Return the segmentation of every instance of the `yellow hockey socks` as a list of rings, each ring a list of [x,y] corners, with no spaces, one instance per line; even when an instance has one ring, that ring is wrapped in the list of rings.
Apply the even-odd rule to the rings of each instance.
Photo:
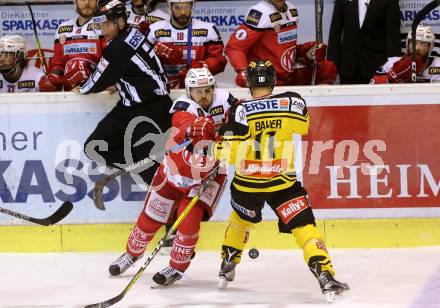
[[[321,234],[316,226],[311,224],[295,228],[293,231],[296,241],[298,245],[303,251],[305,262],[308,264],[309,268],[317,278],[321,272],[326,271],[330,272],[333,277],[335,273],[332,267],[332,264]]]

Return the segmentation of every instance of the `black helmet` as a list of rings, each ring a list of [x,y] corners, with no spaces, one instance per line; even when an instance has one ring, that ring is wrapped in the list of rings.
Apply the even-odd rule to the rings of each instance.
[[[251,61],[248,66],[246,70],[246,75],[248,87],[263,87],[268,86],[273,87],[276,83],[276,73],[274,68],[272,64],[269,60],[259,60],[255,61]]]
[[[100,0],[98,3],[97,8],[95,14],[95,16],[102,17],[100,21],[98,22],[109,21],[114,20],[120,17],[122,17],[126,20],[128,16],[127,15],[127,11],[124,2],[119,0]]]

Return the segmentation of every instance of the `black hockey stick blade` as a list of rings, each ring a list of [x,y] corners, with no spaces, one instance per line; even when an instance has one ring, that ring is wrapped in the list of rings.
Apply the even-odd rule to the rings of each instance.
[[[24,214],[19,213],[3,208],[0,207],[0,212],[11,216],[31,222],[41,225],[46,226],[50,226],[57,223],[58,222],[64,218],[70,213],[73,208],[73,204],[69,201],[67,201],[62,204],[60,208],[59,208],[50,216],[46,218],[36,218],[28,216]]]
[[[416,54],[415,50],[416,42],[416,31],[418,26],[425,16],[427,15],[434,9],[438,6],[440,6],[440,0],[434,0],[429,3],[423,8],[417,14],[414,19],[411,27],[412,35],[411,39],[412,51],[412,62],[411,66],[412,72],[411,78],[413,83],[417,82],[416,69]]]

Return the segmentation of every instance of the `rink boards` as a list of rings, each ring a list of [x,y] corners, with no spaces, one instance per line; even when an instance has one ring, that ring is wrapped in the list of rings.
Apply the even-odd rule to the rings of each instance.
[[[287,89],[299,92],[306,99],[311,117],[310,134],[304,138],[295,137],[298,165],[302,166],[299,175],[310,194],[313,208],[330,247],[389,247],[431,245],[440,245],[440,160],[437,155],[440,151],[439,122],[440,102],[438,86],[428,85],[368,86],[341,86],[295,87]],[[143,204],[145,190],[135,185],[131,177],[123,177],[112,183],[105,196],[107,211],[99,211],[93,207],[90,192],[103,170],[95,170],[82,151],[83,142],[99,121],[113,106],[118,97],[102,94],[88,97],[66,94],[30,94],[0,95],[0,206],[36,217],[49,216],[65,199],[74,202],[74,211],[59,225],[47,229],[24,225],[21,221],[5,215],[0,215],[0,251],[110,251],[122,249],[127,235]],[[226,226],[225,222],[230,212],[228,188],[226,189],[212,221],[205,224],[199,249],[218,249]],[[265,222],[254,231],[251,239],[258,247],[277,248],[294,247],[294,241],[282,240],[286,235],[278,235],[274,215],[266,209],[264,213]],[[231,89],[238,98],[248,98],[247,89]],[[174,99],[183,92],[174,92]],[[287,90],[280,87],[277,92]]]

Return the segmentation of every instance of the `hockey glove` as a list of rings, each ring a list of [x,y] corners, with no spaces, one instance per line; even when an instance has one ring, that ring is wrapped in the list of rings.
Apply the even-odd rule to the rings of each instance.
[[[394,63],[394,64],[387,75],[387,78],[390,83],[406,83],[410,81],[412,72],[411,67],[412,60],[411,55],[404,55],[401,59]],[[422,57],[418,56],[416,59],[416,74],[418,75],[422,72],[424,64]]]
[[[53,92],[60,91],[62,88],[63,80],[62,76],[54,74],[50,74],[46,76],[42,76],[40,80],[39,81],[38,85],[40,92]]]
[[[65,91],[69,91],[82,83],[87,80],[91,73],[91,72],[90,68],[86,65],[80,65],[79,69],[74,71],[70,71],[68,74],[63,77],[63,81],[64,89]]]
[[[188,139],[190,139],[193,146],[202,141],[212,141],[215,137],[215,127],[212,118],[208,117],[197,117],[192,124],[188,129],[187,134]]]
[[[243,87],[247,87],[246,70],[244,69],[239,71],[238,70],[237,75],[235,81],[238,86]]]
[[[136,29],[140,32],[145,35],[149,32],[150,24],[150,23],[146,21],[144,21],[140,22],[140,23],[136,25]]]
[[[321,62],[325,60],[326,55],[327,47],[325,44],[321,43],[318,45],[315,43],[312,48],[310,48],[306,55],[308,59],[314,62]]]
[[[191,64],[191,68],[200,68],[207,67],[209,70],[207,63],[204,61],[192,61]]]
[[[154,47],[154,50],[158,57],[162,60],[167,62],[168,63],[176,64],[182,60],[183,58],[183,54],[181,50],[171,48],[162,43],[158,42]]]

